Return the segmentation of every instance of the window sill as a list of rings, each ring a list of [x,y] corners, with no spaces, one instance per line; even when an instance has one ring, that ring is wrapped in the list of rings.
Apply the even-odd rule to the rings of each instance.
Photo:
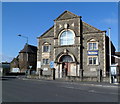
[[[51,53],[49,52],[41,52],[44,53]]]
[[[97,64],[86,64],[89,66],[100,66]]]

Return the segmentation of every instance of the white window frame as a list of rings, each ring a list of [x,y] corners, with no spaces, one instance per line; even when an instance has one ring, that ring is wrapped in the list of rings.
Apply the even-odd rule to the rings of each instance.
[[[49,59],[48,58],[43,58],[42,60],[42,64],[45,65],[49,65]],[[44,62],[43,64],[43,60],[46,60],[48,59],[48,64],[47,62],[46,64],[47,61],[45,61],[45,64]]]
[[[75,43],[75,34],[73,30],[69,29],[65,30],[61,31],[61,32],[58,37],[59,41],[58,42],[60,46],[71,45],[74,45]],[[73,33],[74,37],[73,42],[73,44],[68,44],[62,45],[64,44],[61,45],[61,36],[63,32],[66,32],[64,31],[69,31]],[[66,41],[68,39],[67,35],[66,37]]]
[[[45,53],[49,53],[50,51],[50,44],[46,43],[45,42],[42,46],[42,52]],[[44,52],[44,46],[48,46],[49,48],[48,52]]]
[[[98,56],[88,56],[87,61],[88,59],[87,64],[90,65],[98,65]],[[92,64],[89,64],[89,58],[92,58]],[[93,64],[93,60],[94,62],[93,58],[96,58],[96,64]]]
[[[87,44],[87,50],[98,50],[98,42],[89,42]],[[89,44],[91,43],[92,45],[92,49],[89,49]],[[93,44],[96,43],[96,49],[93,48]]]

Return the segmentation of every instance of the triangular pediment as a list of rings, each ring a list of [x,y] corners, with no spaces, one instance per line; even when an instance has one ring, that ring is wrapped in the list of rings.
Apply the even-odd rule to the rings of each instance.
[[[75,18],[80,18],[80,16],[74,14],[68,11],[63,12],[59,17],[58,17],[53,21],[62,20]]]

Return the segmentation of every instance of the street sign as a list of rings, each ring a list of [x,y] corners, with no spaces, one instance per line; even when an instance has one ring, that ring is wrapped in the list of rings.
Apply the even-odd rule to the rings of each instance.
[[[50,68],[54,68],[54,61],[51,61],[50,64]]]
[[[32,67],[33,66],[29,66],[30,70]]]

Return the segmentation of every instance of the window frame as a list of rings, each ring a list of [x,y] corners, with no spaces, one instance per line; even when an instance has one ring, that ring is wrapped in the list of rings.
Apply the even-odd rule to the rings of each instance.
[[[42,60],[42,64],[45,65],[49,65],[49,59],[47,58],[43,58]],[[44,62],[45,62],[45,63],[44,64]],[[47,64],[47,62],[48,62],[48,63]]]
[[[87,42],[87,50],[98,50],[98,42]],[[94,49],[94,44],[96,44],[96,49]],[[90,49],[90,44],[92,44],[92,47]]]
[[[74,45],[75,44],[75,34],[73,30],[67,29],[67,30],[63,30],[59,35],[58,39],[60,40],[58,41],[60,46],[65,46],[65,45]],[[72,39],[66,35],[66,37],[65,40],[63,38],[60,37],[63,35],[63,33],[68,31],[72,33],[73,36],[73,39]],[[65,41],[66,44],[63,44],[63,42],[61,42],[61,40]],[[72,43],[71,44],[67,44],[71,42],[69,40],[72,40]],[[66,41],[65,40],[66,40]],[[62,44],[61,43],[62,43]]]
[[[50,51],[50,44],[46,43],[48,44],[43,44],[42,47],[42,52],[45,53],[49,53]],[[44,47],[47,47],[48,45],[48,51],[44,51]]]
[[[87,61],[88,59],[87,63],[89,65],[98,65],[98,56],[88,56]],[[96,58],[96,64],[94,64],[94,58]],[[90,60],[89,59],[92,58],[92,63],[90,64]]]

